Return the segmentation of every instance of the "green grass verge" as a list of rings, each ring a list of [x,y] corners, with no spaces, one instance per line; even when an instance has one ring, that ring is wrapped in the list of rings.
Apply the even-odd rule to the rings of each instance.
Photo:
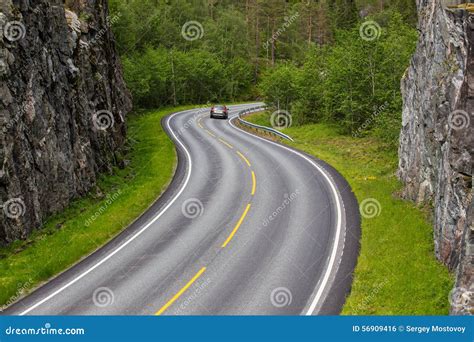
[[[380,203],[381,211],[379,216],[372,218],[362,218],[362,230],[361,249],[351,293],[347,299],[342,314],[357,315],[447,315],[449,306],[448,294],[453,284],[453,280],[447,269],[435,259],[433,245],[433,231],[426,211],[409,202],[401,200],[395,195],[402,187],[395,175],[398,161],[396,152],[388,150],[381,142],[373,138],[355,138],[338,134],[336,128],[323,124],[315,124],[289,128],[283,131],[296,141],[290,145],[309,153],[327,162],[337,169],[349,182],[359,202],[369,198],[375,199]],[[269,114],[255,114],[246,119],[257,124],[269,126]]]
[[[115,169],[112,175],[103,175],[98,182],[98,189],[85,198],[75,201],[62,213],[48,220],[43,229],[35,232],[25,241],[18,241],[4,248],[0,248],[0,305],[10,304],[31,289],[61,272],[91,253],[115,236],[132,222],[153,203],[168,185],[173,175],[175,164],[177,160],[174,145],[163,130],[160,123],[162,117],[176,111],[192,108],[194,106],[178,107],[130,115],[128,122],[129,127],[128,140],[131,149],[128,156],[130,163],[125,169]]]

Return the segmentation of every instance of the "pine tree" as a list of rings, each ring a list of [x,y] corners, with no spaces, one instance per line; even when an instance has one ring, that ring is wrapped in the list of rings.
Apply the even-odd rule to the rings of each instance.
[[[349,29],[357,23],[358,19],[358,10],[356,5],[355,0],[335,0],[329,3],[330,16],[332,20],[332,25],[334,29]]]

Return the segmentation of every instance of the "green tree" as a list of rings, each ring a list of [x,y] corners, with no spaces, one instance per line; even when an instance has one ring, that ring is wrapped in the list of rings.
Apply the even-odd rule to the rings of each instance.
[[[297,98],[297,86],[296,81],[299,70],[297,67],[290,63],[285,63],[276,66],[275,68],[270,70],[263,78],[260,85],[260,88],[267,104],[275,106],[276,108],[290,110],[292,104]]]

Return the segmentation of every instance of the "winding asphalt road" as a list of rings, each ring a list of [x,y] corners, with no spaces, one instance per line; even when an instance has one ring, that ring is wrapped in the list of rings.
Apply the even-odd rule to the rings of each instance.
[[[177,146],[179,161],[174,179],[165,194],[133,224],[108,244],[12,306],[4,313],[12,315],[229,315],[286,315],[339,314],[350,288],[359,247],[360,226],[357,202],[346,181],[333,169],[323,162],[284,146],[252,135],[236,127],[235,115],[241,110],[255,105],[230,106],[231,120],[210,120],[208,108],[184,111],[165,118],[162,124]]]

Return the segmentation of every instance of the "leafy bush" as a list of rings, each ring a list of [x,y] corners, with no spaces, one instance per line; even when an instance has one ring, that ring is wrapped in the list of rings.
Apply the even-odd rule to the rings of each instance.
[[[415,47],[417,35],[416,30],[404,22],[400,14],[394,12],[386,14],[378,20],[382,22],[385,16],[387,24],[382,28],[378,39],[372,41],[362,40],[359,29],[361,23],[352,29],[336,31],[334,43],[322,48],[313,48],[308,52],[303,66],[297,69],[287,63],[279,65],[262,77],[261,88],[267,102],[273,104],[280,102],[285,108],[292,109],[297,124],[312,122],[325,121],[337,124],[344,133],[357,136],[372,132],[389,142],[393,142],[399,131],[402,104],[400,90],[400,80],[408,64]]]

